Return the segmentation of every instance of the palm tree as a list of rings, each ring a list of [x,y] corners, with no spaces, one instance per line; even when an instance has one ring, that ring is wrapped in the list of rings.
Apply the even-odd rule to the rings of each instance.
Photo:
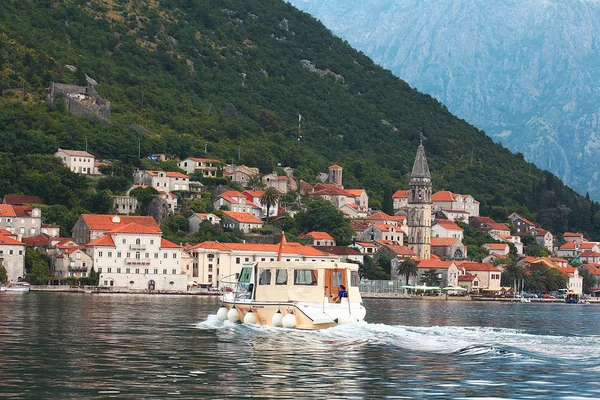
[[[409,258],[408,258],[403,261],[403,262],[399,264],[396,271],[399,276],[405,276],[406,278],[406,284],[408,285],[409,280],[410,276],[416,276],[418,272],[417,263],[413,260]]]
[[[270,209],[276,205],[280,197],[279,193],[275,188],[269,187],[263,193],[259,198],[260,203],[266,207],[266,221],[269,222],[269,217]]]

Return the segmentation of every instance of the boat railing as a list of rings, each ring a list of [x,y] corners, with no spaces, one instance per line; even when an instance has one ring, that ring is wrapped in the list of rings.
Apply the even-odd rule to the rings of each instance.
[[[252,284],[248,283],[240,283],[237,279],[236,274],[232,274],[224,277],[219,281],[219,290],[225,298],[233,298],[234,301],[238,300],[242,300],[251,298],[252,294]]]

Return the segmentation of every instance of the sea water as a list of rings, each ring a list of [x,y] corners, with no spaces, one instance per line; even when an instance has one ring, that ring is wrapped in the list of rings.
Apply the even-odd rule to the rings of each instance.
[[[313,398],[600,398],[600,306],[588,305],[412,301],[408,300],[365,300],[366,322],[318,331],[302,331],[235,325],[218,321],[215,315],[219,305],[216,299],[190,296],[56,294],[31,292],[24,294],[0,294],[0,396],[25,398]]]

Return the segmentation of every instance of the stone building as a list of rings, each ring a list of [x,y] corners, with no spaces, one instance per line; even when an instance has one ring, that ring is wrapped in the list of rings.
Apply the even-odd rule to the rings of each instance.
[[[61,149],[59,148],[57,152],[54,155],[60,159],[67,167],[72,172],[84,175],[98,175],[100,174],[96,165],[96,161],[94,156],[86,151]]]

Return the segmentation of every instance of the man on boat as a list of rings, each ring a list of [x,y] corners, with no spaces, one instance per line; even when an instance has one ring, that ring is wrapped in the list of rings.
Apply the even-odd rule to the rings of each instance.
[[[343,285],[339,285],[338,288],[338,293],[336,297],[333,300],[334,303],[337,303],[341,301],[341,298],[346,298],[348,297],[345,286]]]

